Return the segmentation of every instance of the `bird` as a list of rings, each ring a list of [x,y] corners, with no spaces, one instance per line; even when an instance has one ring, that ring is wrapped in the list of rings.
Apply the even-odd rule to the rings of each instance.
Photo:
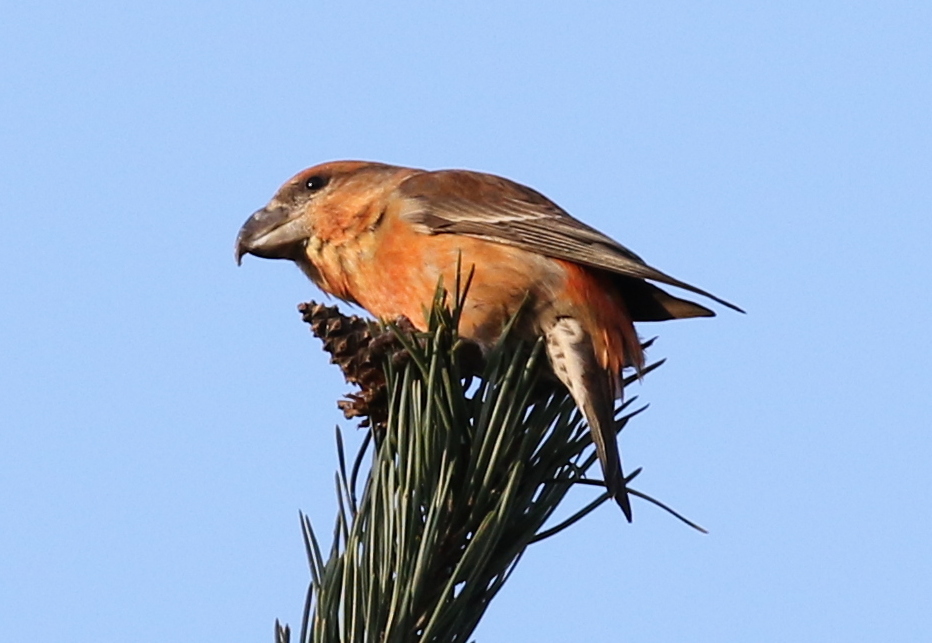
[[[379,319],[408,318],[417,329],[426,330],[424,312],[433,300],[439,283],[454,284],[460,270],[474,271],[460,316],[459,335],[487,349],[496,343],[510,319],[521,310],[519,335],[543,339],[552,374],[565,386],[588,425],[604,476],[605,487],[630,523],[632,512],[616,436],[615,405],[622,394],[623,368],[642,369],[645,357],[634,323],[716,315],[703,305],[671,295],[651,281],[680,288],[744,313],[738,306],[653,268],[629,249],[574,217],[538,191],[497,175],[465,170],[426,170],[366,161],[331,161],[303,170],[282,185],[266,206],[253,213],[240,229],[234,247],[238,265],[246,253],[263,258],[292,260],[323,292],[361,307]]]

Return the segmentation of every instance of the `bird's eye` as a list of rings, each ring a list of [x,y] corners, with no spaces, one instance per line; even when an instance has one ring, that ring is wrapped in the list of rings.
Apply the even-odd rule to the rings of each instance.
[[[321,189],[327,184],[328,180],[327,178],[319,175],[313,175],[306,180],[305,186],[309,191],[313,192],[317,191]]]

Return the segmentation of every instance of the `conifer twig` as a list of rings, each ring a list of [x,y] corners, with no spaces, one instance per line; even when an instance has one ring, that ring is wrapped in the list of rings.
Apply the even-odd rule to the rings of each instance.
[[[545,526],[575,483],[602,485],[584,476],[595,461],[590,435],[568,393],[546,374],[543,345],[517,342],[507,336],[484,356],[475,346],[458,338],[455,329],[463,291],[458,283],[451,308],[442,290],[428,312],[428,332],[418,332],[404,319],[384,327],[312,302],[299,308],[349,382],[360,387],[339,404],[347,418],[359,418],[369,432],[348,468],[340,429],[337,433],[338,468],[335,480],[339,508],[330,551],[326,561],[311,523],[302,513],[301,520],[311,576],[299,642],[466,643],[495,594],[511,574],[528,545],[558,533],[591,512],[609,497],[605,492],[556,526]],[[289,643],[290,630],[276,622],[276,643]],[[673,510],[642,493],[630,490],[699,529]],[[618,431],[643,407],[618,419]]]

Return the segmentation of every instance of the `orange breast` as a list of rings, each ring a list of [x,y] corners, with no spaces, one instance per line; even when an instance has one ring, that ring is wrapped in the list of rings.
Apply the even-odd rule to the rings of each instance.
[[[557,289],[564,279],[562,268],[547,258],[520,250],[460,235],[428,235],[417,232],[401,219],[389,219],[362,240],[355,253],[361,260],[353,267],[350,288],[355,299],[374,315],[385,318],[404,315],[421,328],[425,324],[424,310],[432,303],[439,279],[449,291],[455,287],[459,262],[463,282],[471,269],[475,271],[461,319],[461,335],[488,345],[496,340],[502,327],[518,311],[529,292],[531,297],[541,299]]]
[[[596,354],[602,365],[612,373],[618,373],[626,363],[640,365],[643,361],[637,336],[622,298],[606,276],[586,267],[504,245],[456,234],[429,235],[418,232],[401,218],[387,216],[374,230],[368,230],[349,242],[323,249],[322,257],[328,257],[320,269],[334,295],[357,302],[378,318],[391,319],[404,315],[420,328],[425,328],[424,310],[431,305],[440,277],[447,289],[453,290],[459,260],[464,281],[471,268],[475,270],[461,318],[460,334],[489,347],[497,339],[503,327],[528,299],[530,323],[524,325],[527,332],[539,334],[559,316],[571,316],[578,319],[590,334]]]

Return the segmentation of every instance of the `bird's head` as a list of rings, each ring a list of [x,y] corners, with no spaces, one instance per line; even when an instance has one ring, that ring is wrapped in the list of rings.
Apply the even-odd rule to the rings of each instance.
[[[357,161],[337,161],[314,166],[299,173],[283,185],[266,206],[252,214],[239,231],[235,246],[235,258],[239,264],[245,254],[274,259],[289,259],[301,264],[307,260],[307,246],[316,242],[339,243],[341,235],[350,234],[357,225],[364,224],[366,219],[379,214],[374,211],[384,199],[386,190],[390,191],[413,170],[376,163]]]

